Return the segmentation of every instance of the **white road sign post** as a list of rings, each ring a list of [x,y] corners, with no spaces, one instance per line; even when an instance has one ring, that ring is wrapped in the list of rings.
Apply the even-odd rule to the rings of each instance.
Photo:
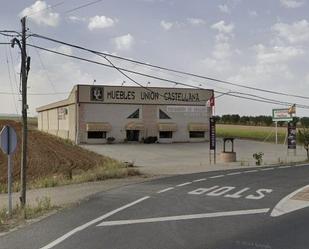
[[[292,116],[290,111],[287,107],[286,109],[273,109],[272,112],[272,119],[274,123],[275,121],[276,137],[276,144],[278,144],[278,123],[279,121],[288,122],[293,120],[293,116]]]
[[[11,215],[12,213],[12,162],[11,157],[15,150],[17,146],[17,136],[15,131],[12,127],[8,126],[4,126],[0,133],[0,147],[4,153],[8,155],[8,214]]]

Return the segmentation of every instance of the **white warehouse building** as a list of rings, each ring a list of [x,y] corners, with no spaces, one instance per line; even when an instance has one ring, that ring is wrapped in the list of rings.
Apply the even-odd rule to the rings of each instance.
[[[208,134],[209,118],[211,115],[211,108],[207,107],[207,103],[213,95],[213,90],[176,88],[141,87],[119,86],[85,85],[75,85],[67,99],[37,108],[38,116],[38,129],[45,132],[70,140],[77,144],[88,143],[86,144],[106,143],[107,141],[122,142],[138,141],[141,142],[151,138],[161,143],[182,142],[191,142],[204,141],[208,140]]]

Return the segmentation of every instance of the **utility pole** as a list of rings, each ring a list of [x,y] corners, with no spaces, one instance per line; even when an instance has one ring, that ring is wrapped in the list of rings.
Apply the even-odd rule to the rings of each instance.
[[[27,57],[26,48],[26,16],[21,19],[22,28],[21,49],[21,70],[22,92],[22,137],[21,172],[20,174],[21,178],[21,188],[20,197],[21,207],[24,208],[26,204],[26,185],[27,177],[26,179],[27,173],[27,144],[28,136],[27,113],[28,108],[27,101],[27,75],[29,70],[29,66],[27,62],[30,62]]]

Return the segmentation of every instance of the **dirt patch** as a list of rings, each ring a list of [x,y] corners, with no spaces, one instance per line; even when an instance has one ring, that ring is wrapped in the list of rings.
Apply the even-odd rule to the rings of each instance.
[[[30,181],[52,176],[70,176],[75,171],[81,172],[90,170],[99,167],[103,167],[110,163],[115,163],[116,161],[74,145],[67,141],[45,133],[33,129],[29,130],[28,145],[28,156],[27,165],[28,169],[27,176]],[[0,131],[4,125],[11,125],[16,130],[18,137],[18,147],[13,157],[13,166],[14,164],[13,175],[14,179],[18,181],[20,177],[21,147],[21,129],[22,127],[20,122],[9,120],[0,120]],[[5,184],[7,180],[7,156],[0,151],[0,183]],[[121,167],[120,162],[118,167]]]

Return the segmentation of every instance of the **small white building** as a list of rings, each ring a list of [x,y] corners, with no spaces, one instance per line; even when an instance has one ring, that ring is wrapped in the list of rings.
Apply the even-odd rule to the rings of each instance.
[[[211,115],[211,108],[206,106],[207,101],[213,96],[213,90],[187,89],[181,88],[131,87],[127,86],[75,85],[67,99],[37,108],[38,116],[38,129],[45,132],[70,140],[77,144],[86,143],[90,144],[105,143],[109,140],[115,139],[115,142],[138,141],[142,141],[149,138],[156,139],[160,142],[187,142],[204,141],[208,140],[208,134],[209,118]]]

